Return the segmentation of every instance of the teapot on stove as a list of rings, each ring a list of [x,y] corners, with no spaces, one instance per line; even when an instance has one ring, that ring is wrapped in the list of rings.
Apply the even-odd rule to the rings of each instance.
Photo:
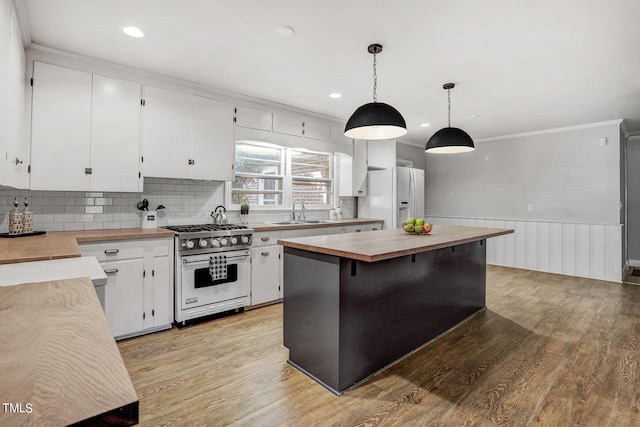
[[[226,208],[224,206],[220,205],[215,208],[215,210],[211,212],[211,215],[213,219],[213,223],[218,225],[227,224]]]

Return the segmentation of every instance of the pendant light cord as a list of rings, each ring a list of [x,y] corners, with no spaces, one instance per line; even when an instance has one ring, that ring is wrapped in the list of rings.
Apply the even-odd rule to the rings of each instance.
[[[451,113],[451,106],[450,93],[450,89],[447,89],[448,97],[448,126],[450,129],[451,125],[451,119],[450,121]]]
[[[374,81],[373,92],[373,98],[374,102],[377,102],[377,61],[376,54],[374,51],[373,56],[374,56],[373,63],[373,77]]]

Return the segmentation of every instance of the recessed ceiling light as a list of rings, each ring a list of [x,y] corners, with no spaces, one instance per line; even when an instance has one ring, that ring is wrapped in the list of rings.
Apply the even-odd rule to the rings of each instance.
[[[341,98],[343,94],[335,92],[330,94],[329,93],[329,97],[335,99]]]
[[[431,125],[428,123],[423,123],[419,125],[422,127],[428,127]]]
[[[283,25],[275,28],[275,32],[278,36],[285,37],[289,37],[293,36],[295,32],[293,28],[289,26]]]
[[[122,29],[123,32],[127,35],[134,38],[140,38],[144,37],[144,32],[137,27],[133,26],[127,26]]]

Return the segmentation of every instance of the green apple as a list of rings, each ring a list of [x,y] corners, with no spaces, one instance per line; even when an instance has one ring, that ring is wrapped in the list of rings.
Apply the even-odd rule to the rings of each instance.
[[[416,232],[422,234],[424,231],[424,226],[421,224],[416,224],[414,229],[415,231]]]
[[[405,227],[405,231],[409,232],[413,232],[415,231],[415,227],[414,224],[410,223],[408,223]]]
[[[412,225],[416,223],[416,222],[415,218],[411,217],[407,219],[406,223],[408,224],[412,224]]]
[[[418,218],[417,220],[416,218],[415,224],[418,225],[424,225],[425,222],[423,218]]]

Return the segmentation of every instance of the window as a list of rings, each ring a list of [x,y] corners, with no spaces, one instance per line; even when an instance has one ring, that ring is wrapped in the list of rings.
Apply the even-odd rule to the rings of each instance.
[[[327,205],[332,203],[331,156],[327,154],[291,149],[290,156],[292,187],[292,196],[293,200],[302,199],[306,205]]]
[[[333,182],[332,157],[331,153],[322,153],[299,149],[286,148],[271,144],[253,141],[237,141],[236,146],[235,179],[231,184],[231,205],[239,205],[246,198],[253,207],[269,207],[286,209],[291,206],[293,200],[303,200],[306,206],[328,208],[333,204]]]
[[[283,204],[284,159],[284,150],[280,147],[251,143],[238,142],[236,146],[235,179],[232,184],[232,204],[240,204],[246,198],[252,206],[277,206]]]

